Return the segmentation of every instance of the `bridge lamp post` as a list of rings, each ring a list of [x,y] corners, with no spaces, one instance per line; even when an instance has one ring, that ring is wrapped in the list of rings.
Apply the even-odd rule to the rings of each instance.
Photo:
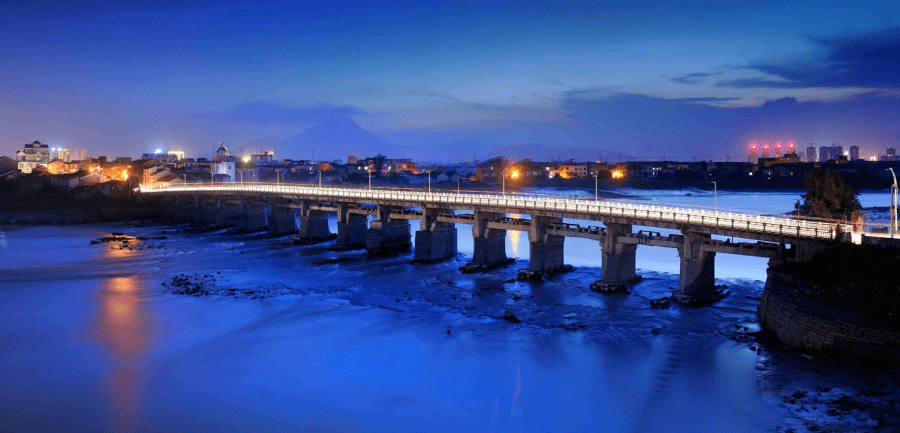
[[[319,177],[319,181],[318,185],[320,189],[322,186],[322,171],[317,169]]]
[[[890,225],[890,235],[892,239],[897,231],[897,202],[898,186],[896,176],[892,167],[889,167],[888,170],[890,170],[892,174],[893,180],[893,184],[891,187],[891,206],[890,210],[891,214]]]
[[[717,185],[716,181],[712,181],[712,183],[714,187],[714,211],[717,215]]]
[[[428,172],[428,192],[430,195],[431,191],[431,172]]]
[[[371,171],[367,171],[368,173],[368,189],[371,190]]]
[[[599,171],[598,171],[594,173],[595,181],[595,201],[598,201],[598,195],[599,175]]]

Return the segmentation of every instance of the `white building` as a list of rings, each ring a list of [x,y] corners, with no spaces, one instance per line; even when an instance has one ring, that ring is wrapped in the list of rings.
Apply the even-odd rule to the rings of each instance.
[[[33,142],[33,143],[25,145],[23,150],[16,153],[16,159],[18,163],[18,169],[23,173],[31,173],[34,168],[41,165],[47,165],[50,161],[50,150],[48,146],[37,141]]]
[[[222,142],[216,152],[216,156],[212,167],[214,178],[218,175],[225,176],[229,176],[224,181],[234,181],[236,172],[236,166],[237,158],[229,155],[229,152]]]

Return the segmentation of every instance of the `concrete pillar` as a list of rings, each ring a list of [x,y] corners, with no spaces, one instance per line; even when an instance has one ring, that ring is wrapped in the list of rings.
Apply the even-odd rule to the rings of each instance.
[[[266,218],[266,211],[265,207],[255,206],[248,206],[245,211],[245,217],[243,223],[244,224],[243,229],[253,232],[259,232],[267,229]]]
[[[297,237],[302,240],[322,240],[329,239],[331,235],[328,225],[328,216],[326,212],[314,210],[310,210],[310,203],[304,201],[300,203],[297,220],[298,232]]]
[[[234,226],[242,229],[246,227],[245,220],[245,212],[242,204],[233,204],[223,203],[218,209],[217,219],[214,225],[221,227]]]
[[[371,255],[385,255],[398,253],[407,251],[412,247],[409,232],[409,220],[392,220],[389,218],[391,207],[379,205],[376,220],[371,222],[366,234],[365,240],[367,253]]]
[[[633,227],[629,224],[606,223],[606,234],[601,241],[601,252],[602,260],[601,264],[602,282],[609,285],[624,285],[636,279],[636,253],[637,245],[619,242],[618,237],[631,234]]]
[[[487,227],[488,222],[498,219],[502,214],[488,212],[476,211],[473,229],[473,245],[474,249],[472,262],[462,267],[460,271],[467,272],[490,268],[506,264],[510,262],[506,255],[506,230],[491,229]]]
[[[546,275],[552,275],[572,268],[564,266],[564,237],[560,236],[547,234],[548,224],[561,222],[560,218],[533,216],[528,233],[530,245],[530,253],[529,266],[527,270],[519,270],[518,280],[529,280],[542,278]]]
[[[349,213],[349,203],[339,203],[338,207],[337,224],[338,229],[337,238],[332,249],[342,250],[364,248],[366,244],[367,223],[368,219],[367,215]]]
[[[701,249],[702,243],[709,240],[711,235],[684,231],[685,241],[683,246],[679,253],[681,259],[680,270],[680,280],[679,291],[673,294],[673,298],[676,302],[685,303],[699,303],[713,299],[718,296],[715,286],[714,275],[715,252],[708,252]]]
[[[276,202],[270,201],[266,208],[266,225],[269,236],[280,236],[298,232],[296,213],[293,209],[279,209]]]
[[[442,223],[437,221],[437,216],[441,211],[437,209],[433,209],[423,208],[423,218],[421,222],[420,229],[416,232],[415,239],[414,262],[428,263],[444,260],[456,256],[457,252],[457,231],[454,225],[450,223]]]

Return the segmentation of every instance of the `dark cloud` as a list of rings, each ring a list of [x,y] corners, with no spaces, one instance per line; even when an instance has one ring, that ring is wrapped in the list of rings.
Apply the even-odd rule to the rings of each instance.
[[[722,74],[722,72],[698,72],[696,73],[691,73],[671,78],[670,81],[677,83],[684,84],[688,84],[693,85],[702,83],[704,79],[708,77]]]
[[[723,81],[716,84],[721,87],[746,88],[772,87],[777,88],[807,88],[814,87],[837,88],[851,87],[900,89],[900,27],[893,27],[862,35],[830,38],[809,38],[821,52],[801,60],[786,62],[752,62],[745,68],[764,73],[774,79],[748,78]]]
[[[290,108],[279,105],[262,102],[247,102],[225,111],[202,114],[201,118],[218,121],[231,122],[265,123],[282,124],[309,123],[319,123],[330,120],[351,120],[355,116],[367,115],[365,111],[354,106],[321,104],[306,108]]]

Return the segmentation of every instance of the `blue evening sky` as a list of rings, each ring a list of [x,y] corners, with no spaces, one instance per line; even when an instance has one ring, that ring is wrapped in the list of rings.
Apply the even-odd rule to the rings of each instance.
[[[452,142],[478,143],[487,158],[493,149],[524,144],[576,156],[572,149],[596,149],[644,158],[662,157],[743,158],[748,141],[860,145],[867,156],[899,143],[896,132],[900,65],[900,6],[894,2],[468,2],[274,2],[251,6],[241,2],[85,2],[27,2],[0,5],[0,154],[10,155],[35,138],[53,145],[90,149],[93,155],[133,156],[156,147],[186,150],[191,156],[206,156],[219,140],[239,148],[278,147],[279,157],[310,157],[290,137],[335,118],[354,123],[412,156],[454,159]],[[319,155],[335,158],[346,157],[324,139]]]

